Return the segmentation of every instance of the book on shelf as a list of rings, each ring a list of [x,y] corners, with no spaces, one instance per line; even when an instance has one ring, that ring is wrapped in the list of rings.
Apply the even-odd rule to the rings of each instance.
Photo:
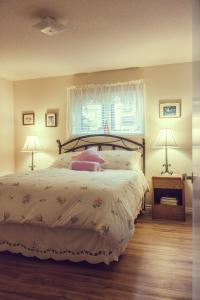
[[[160,200],[160,204],[170,205],[174,205],[174,206],[178,205],[178,199],[170,197],[162,197]]]

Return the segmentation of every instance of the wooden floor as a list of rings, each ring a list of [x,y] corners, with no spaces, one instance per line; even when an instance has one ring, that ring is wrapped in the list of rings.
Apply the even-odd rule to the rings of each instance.
[[[67,262],[41,261],[37,259],[33,259],[7,253],[0,253],[0,300],[30,300],[34,299],[43,300],[71,299],[76,300],[83,299],[94,300],[98,299],[139,300],[156,300],[175,299],[188,300],[192,299],[191,295],[192,285],[192,250],[191,227],[191,218],[189,215],[186,223],[182,222],[152,221],[148,213],[141,218],[136,226],[136,231],[134,236],[128,247],[118,263],[114,263],[109,266],[102,265],[94,266],[85,263],[79,264]]]

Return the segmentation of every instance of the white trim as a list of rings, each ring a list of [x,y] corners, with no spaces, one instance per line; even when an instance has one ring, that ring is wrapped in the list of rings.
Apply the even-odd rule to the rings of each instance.
[[[186,207],[186,213],[191,213],[191,215],[193,211],[192,207]]]

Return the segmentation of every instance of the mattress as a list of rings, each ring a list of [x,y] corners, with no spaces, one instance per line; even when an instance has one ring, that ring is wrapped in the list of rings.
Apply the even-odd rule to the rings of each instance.
[[[134,231],[134,221],[141,208],[144,194],[147,188],[147,183],[141,171],[107,170],[103,172],[79,172],[66,169],[48,168],[47,169],[33,172],[20,173],[13,175],[5,176],[0,179],[0,251],[18,252],[28,256],[35,256],[42,259],[52,258],[58,260],[68,259],[72,261],[80,261],[84,260],[93,263],[103,262],[108,263],[114,260],[118,260],[119,255],[123,252]]]

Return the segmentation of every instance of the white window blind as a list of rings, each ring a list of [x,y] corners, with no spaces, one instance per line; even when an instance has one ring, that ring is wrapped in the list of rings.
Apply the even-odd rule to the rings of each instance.
[[[144,133],[144,84],[142,80],[138,81],[135,81],[123,83],[104,85],[94,85],[79,87],[72,87],[68,89],[68,101],[69,105],[68,114],[68,123],[70,130],[72,136],[88,134],[95,134],[104,133],[130,135],[139,135]]]

